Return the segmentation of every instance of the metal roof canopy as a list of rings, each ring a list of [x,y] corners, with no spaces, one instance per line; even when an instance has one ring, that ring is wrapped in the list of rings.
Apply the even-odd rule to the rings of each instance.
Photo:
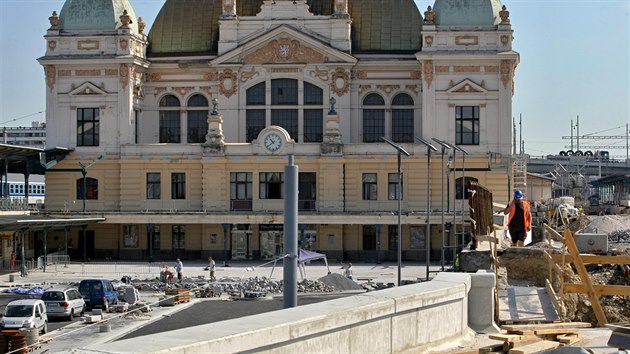
[[[626,183],[630,184],[630,174],[613,174],[615,175],[610,175],[590,182],[590,184],[594,187],[602,186],[607,185],[614,184],[618,182]]]
[[[71,149],[58,147],[46,150],[39,148],[26,147],[22,146],[6,144],[0,144],[0,160],[6,160],[8,163],[8,172],[5,168],[4,162],[0,163],[0,169],[4,174],[8,173],[33,174],[44,174],[47,168],[40,163],[42,153],[46,155],[46,162],[56,159],[57,160],[63,159],[66,155],[72,151]]]
[[[104,218],[99,218],[95,217],[87,218],[74,218],[72,219],[56,218],[47,217],[39,215],[2,215],[0,218],[0,231],[14,231],[27,230],[34,231],[47,229],[50,230],[61,230],[67,227],[72,227],[85,226],[107,220]]]

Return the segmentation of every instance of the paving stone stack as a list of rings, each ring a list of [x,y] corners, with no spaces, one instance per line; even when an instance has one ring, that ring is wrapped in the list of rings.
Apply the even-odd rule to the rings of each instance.
[[[620,230],[614,231],[608,234],[608,238],[609,242],[615,242],[630,243],[630,229],[626,229],[628,230]]]

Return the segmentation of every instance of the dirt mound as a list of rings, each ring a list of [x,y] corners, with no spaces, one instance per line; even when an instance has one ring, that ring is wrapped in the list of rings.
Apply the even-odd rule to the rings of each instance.
[[[333,287],[336,291],[355,290],[363,290],[363,287],[357,283],[339,274],[332,273],[325,276],[318,279],[318,280],[326,285]]]

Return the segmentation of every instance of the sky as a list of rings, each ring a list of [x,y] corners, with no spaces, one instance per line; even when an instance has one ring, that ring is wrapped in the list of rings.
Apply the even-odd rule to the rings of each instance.
[[[572,119],[575,126],[579,115],[579,135],[593,135],[626,136],[626,126],[630,121],[629,105],[630,99],[630,0],[569,1],[565,0],[502,0],[509,10],[514,36],[513,49],[520,53],[520,63],[516,69],[513,114],[517,124],[517,141],[522,137],[525,152],[535,157],[566,151],[572,140],[561,138],[572,134]],[[29,126],[34,121],[45,121],[45,83],[43,69],[36,60],[45,53],[45,41],[43,37],[49,25],[48,18],[55,9],[59,14],[64,0],[0,0],[0,126]],[[148,31],[165,0],[130,0],[136,14],[146,22]],[[626,158],[626,139],[581,140],[580,145],[600,146],[604,145],[621,146],[624,149],[608,149],[611,155]],[[416,0],[419,9],[422,14],[433,1]],[[574,127],[572,135],[577,136],[578,132]]]

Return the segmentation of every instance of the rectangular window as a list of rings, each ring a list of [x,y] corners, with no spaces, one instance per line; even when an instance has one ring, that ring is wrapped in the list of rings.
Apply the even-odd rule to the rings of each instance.
[[[261,131],[265,128],[265,109],[246,109],[246,142],[250,142],[256,139]]]
[[[397,200],[399,194],[400,192],[400,198],[402,201],[403,197],[403,184],[401,179],[400,187],[400,191],[398,191],[398,186],[399,174],[397,173],[391,173],[389,174],[388,175],[388,199],[391,200]]]
[[[177,110],[159,110],[159,143],[180,143],[180,112]]]
[[[456,106],[456,145],[479,145],[479,106]]]
[[[317,185],[316,180],[316,173],[312,172],[300,172],[298,176],[298,210],[316,210]]]
[[[363,250],[376,250],[376,229],[375,225],[363,225]]]
[[[385,136],[385,130],[384,109],[364,109],[363,112],[364,117],[363,122],[363,142],[382,142],[382,137]]]
[[[175,250],[185,250],[185,225],[173,225],[172,228],[172,249]]]
[[[99,146],[99,117],[100,113],[99,108],[77,108],[77,146]]]
[[[259,175],[259,199],[283,199],[283,173],[279,172],[261,172]]]
[[[187,113],[187,143],[205,143],[205,137],[208,132],[208,126],[207,122],[208,112],[207,110],[188,110]]]
[[[185,192],[185,173],[171,173],[171,199],[186,199]]]
[[[123,247],[128,248],[137,248],[139,243],[139,225],[123,225]]]
[[[398,244],[398,226],[396,225],[388,225],[388,250],[393,251],[397,250]]]
[[[414,126],[413,109],[392,109],[392,140],[395,142],[414,142]]]
[[[160,225],[155,225],[153,226],[153,230],[152,249],[155,250],[160,250],[161,244],[161,240]]]
[[[377,200],[377,173],[364,173],[362,178],[363,184],[363,200]]]
[[[138,131],[139,125],[139,121],[138,121],[140,114],[139,115],[139,110],[134,110],[134,143],[137,144],[138,144],[138,137],[139,129]]]
[[[230,190],[231,210],[252,210],[252,183],[253,177],[251,172],[230,172]]]
[[[146,181],[147,185],[146,193],[147,199],[161,199],[161,173],[156,173],[150,172],[152,173],[147,173]]]
[[[303,126],[304,133],[303,142],[307,143],[310,142],[323,142],[323,110],[319,109],[304,109],[304,128]]]
[[[298,142],[298,109],[272,109],[271,112],[271,124],[283,127],[289,134],[291,138]]]

